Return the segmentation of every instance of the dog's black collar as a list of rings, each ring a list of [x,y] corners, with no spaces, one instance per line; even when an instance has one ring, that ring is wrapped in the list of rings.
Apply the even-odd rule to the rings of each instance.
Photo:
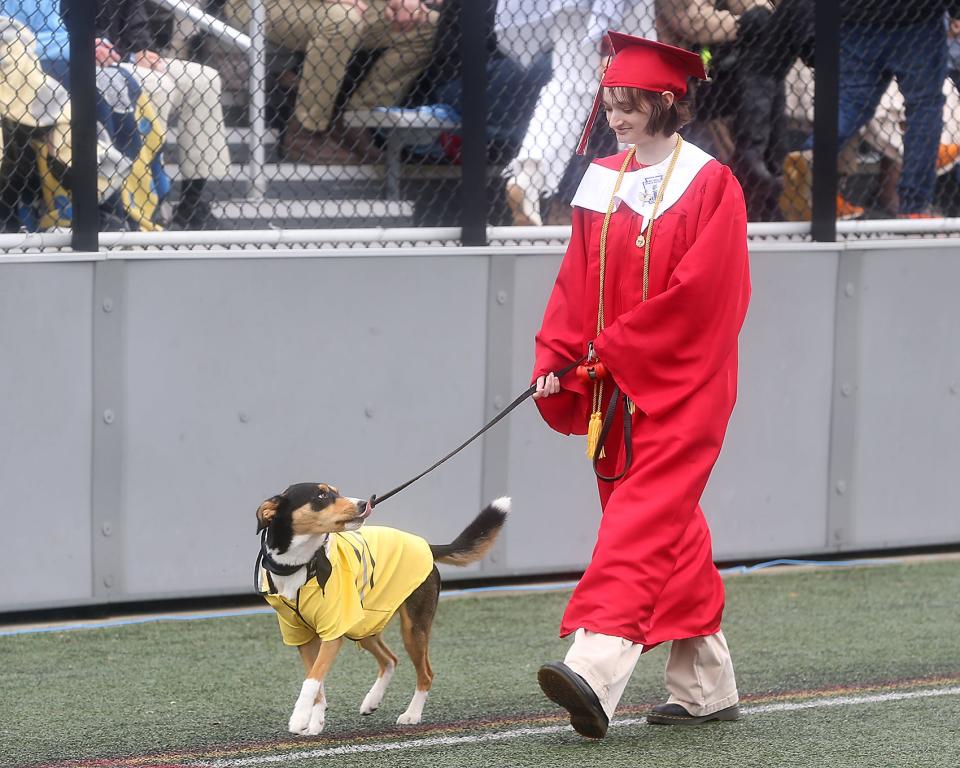
[[[261,549],[262,560],[261,564],[267,571],[273,574],[283,576],[288,576],[292,575],[305,566],[308,563],[298,564],[284,564],[277,561],[271,557],[266,547],[262,544]]]
[[[263,595],[277,591],[270,575],[288,576],[292,575],[304,567],[308,568],[307,581],[315,574],[315,566],[316,552],[307,562],[300,564],[286,564],[276,561],[269,553],[266,543],[267,530],[265,529],[261,536],[261,543],[254,570],[254,585],[256,593]],[[267,571],[268,591],[264,591],[261,587],[260,572],[261,566]],[[325,538],[321,548],[325,545],[329,537],[329,533]]]

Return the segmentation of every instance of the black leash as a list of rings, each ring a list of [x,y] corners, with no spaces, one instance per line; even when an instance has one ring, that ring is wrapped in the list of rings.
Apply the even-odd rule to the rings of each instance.
[[[373,495],[368,502],[370,509],[388,499],[406,488],[438,467],[458,453],[491,428],[533,394],[537,390],[535,381],[530,387],[518,396],[502,411],[462,444],[415,477],[394,488],[382,496]],[[568,374],[587,359],[586,354],[584,356],[563,368],[554,374],[559,379]]]
[[[632,445],[632,417],[629,398],[623,394],[619,386],[614,385],[613,392],[604,419],[593,458],[593,469],[599,480],[606,482],[614,482],[624,477],[631,465],[633,460]],[[613,423],[616,412],[616,407],[622,395],[623,406],[623,427],[626,456],[624,467],[620,473],[610,476],[602,475],[598,469],[598,463],[601,452]]]
[[[629,399],[623,394],[618,386],[614,386],[613,394],[607,408],[593,459],[593,468],[600,481],[613,482],[624,477],[632,462],[632,422]],[[534,382],[502,411],[462,444],[415,477],[394,488],[382,496],[373,495],[368,502],[368,514],[374,507],[403,490],[435,469],[461,451],[505,417],[535,392],[537,387]],[[624,469],[615,476],[605,476],[598,471],[598,461],[612,425],[621,396],[623,405],[624,439],[626,447],[626,459]],[[291,575],[304,566],[277,563],[269,554],[266,544],[267,529],[263,529],[261,537],[261,546],[254,565],[254,586],[257,593],[263,595],[270,593],[262,590],[260,582],[260,571],[261,565],[267,572],[268,590],[275,590],[270,574]],[[562,378],[588,359],[587,354],[553,374],[558,378]]]
[[[415,477],[398,486],[382,496],[373,495],[368,502],[367,515],[373,510],[374,506],[383,502],[401,491],[438,467],[458,453],[501,420],[528,398],[537,390],[535,382],[517,397],[502,411],[462,444]],[[263,529],[261,537],[260,551],[257,556],[254,567],[254,590],[262,596],[276,591],[271,574],[287,576],[299,570],[303,565],[288,565],[279,563],[270,556],[266,543],[267,530]],[[559,379],[568,374],[589,358],[585,355],[554,374]],[[261,586],[260,573],[261,566],[267,573],[268,590],[264,591]],[[609,426],[605,424],[605,428],[600,439],[605,439]]]

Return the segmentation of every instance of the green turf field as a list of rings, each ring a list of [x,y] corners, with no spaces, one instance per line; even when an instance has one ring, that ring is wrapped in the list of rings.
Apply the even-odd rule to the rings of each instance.
[[[960,762],[960,559],[824,570],[790,570],[729,577],[725,630],[735,661],[745,714],[740,722],[679,729],[644,725],[645,706],[662,700],[663,647],[643,656],[623,700],[621,721],[602,742],[587,742],[572,732],[536,686],[536,669],[543,661],[561,658],[567,644],[554,636],[567,592],[472,596],[441,601],[431,653],[437,678],[420,727],[401,729],[393,724],[414,690],[411,665],[404,658],[380,711],[365,719],[356,711],[376,672],[371,658],[350,646],[342,652],[326,686],[330,705],[325,733],[315,738],[293,738],[284,729],[302,680],[295,652],[281,645],[274,617],[263,615],[0,637],[0,766],[55,765],[123,766],[272,765],[382,768],[388,766],[591,766],[618,767],[903,766],[958,768]],[[402,655],[398,634],[392,627],[387,640]]]

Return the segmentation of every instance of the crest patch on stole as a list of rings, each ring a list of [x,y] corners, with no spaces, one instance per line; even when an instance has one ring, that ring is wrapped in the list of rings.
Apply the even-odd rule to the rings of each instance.
[[[642,179],[642,201],[646,204],[654,204],[655,200],[664,177],[662,174]]]

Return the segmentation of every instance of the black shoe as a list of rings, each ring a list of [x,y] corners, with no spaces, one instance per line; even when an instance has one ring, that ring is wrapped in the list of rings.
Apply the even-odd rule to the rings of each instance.
[[[590,738],[599,739],[605,737],[609,724],[609,720],[595,692],[583,678],[561,662],[551,662],[542,666],[538,673],[538,682],[545,695],[553,702],[568,710],[572,727],[581,735]]]
[[[681,705],[674,703],[666,703],[655,706],[647,715],[646,719],[649,724],[674,725],[696,725],[711,721],[734,721],[739,719],[739,709],[737,703],[725,708],[704,716],[695,716],[688,713]]]
[[[193,231],[219,229],[219,220],[213,215],[210,205],[206,201],[200,200],[186,206],[182,203],[178,203],[170,223],[170,229]]]

